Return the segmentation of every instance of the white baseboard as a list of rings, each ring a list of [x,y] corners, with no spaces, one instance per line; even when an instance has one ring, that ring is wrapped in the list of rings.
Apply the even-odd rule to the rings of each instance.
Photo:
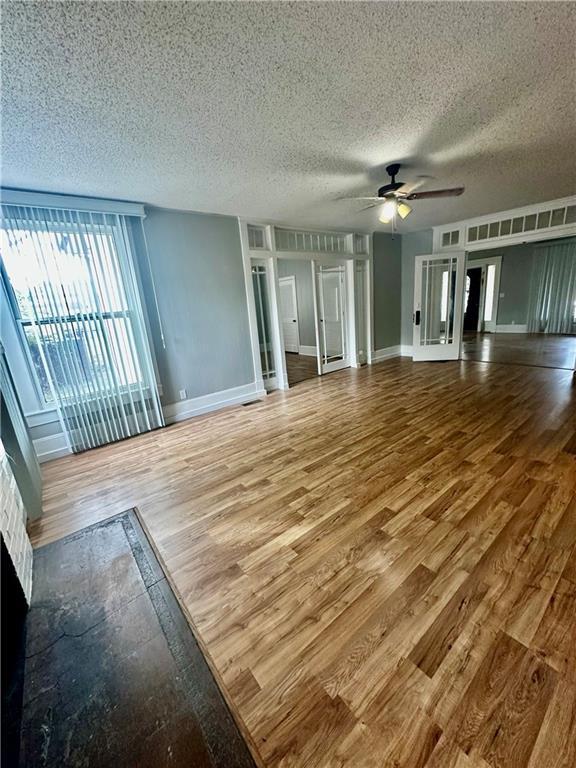
[[[199,415],[233,405],[249,402],[255,399],[262,398],[266,395],[266,391],[261,383],[254,382],[249,384],[189,399],[176,403],[164,406],[163,411],[166,424],[178,422]]]
[[[311,356],[316,357],[317,355],[317,350],[316,346],[300,345],[299,350],[299,354],[307,356]]]
[[[68,455],[72,452],[67,445],[65,434],[62,432],[54,435],[38,438],[33,441],[33,445],[39,462],[42,463]]]
[[[371,364],[377,363],[386,359],[395,357],[400,356],[401,352],[401,346],[399,345],[389,347],[380,349],[374,351],[371,357]]]
[[[266,391],[262,383],[253,383],[167,405],[163,407],[163,411],[166,424],[174,423],[205,413],[233,405],[240,404],[265,397]],[[42,463],[71,454],[63,432],[50,436],[39,438],[33,441],[34,446],[39,462]]]
[[[413,357],[413,349],[412,345],[396,345],[386,348],[375,350],[372,354],[371,363],[376,363],[386,359],[400,356],[405,357]]]
[[[507,325],[503,324],[496,326],[496,333],[518,333],[527,334],[527,324],[509,324]]]

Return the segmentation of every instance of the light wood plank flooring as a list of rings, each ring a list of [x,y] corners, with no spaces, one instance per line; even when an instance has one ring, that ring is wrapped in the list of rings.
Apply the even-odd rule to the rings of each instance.
[[[301,382],[318,376],[317,361],[316,357],[297,354],[285,352],[287,374],[290,387]]]
[[[576,335],[533,334],[467,333],[463,336],[462,353],[462,358],[467,360],[559,368],[574,369],[576,360]]]
[[[209,415],[122,443],[45,465],[45,517],[30,530],[36,545],[133,506],[137,505],[214,667],[262,765],[339,768],[572,768],[576,763],[576,401],[572,371],[470,362],[419,364],[397,358],[367,369],[342,371],[269,396],[264,402]]]

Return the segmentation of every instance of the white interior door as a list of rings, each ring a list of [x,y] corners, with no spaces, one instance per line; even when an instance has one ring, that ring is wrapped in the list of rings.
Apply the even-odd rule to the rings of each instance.
[[[319,373],[323,374],[350,366],[348,349],[346,307],[346,270],[344,266],[330,266],[319,264],[314,265],[316,291],[315,293],[316,301],[315,309],[316,319]]]
[[[462,333],[465,274],[465,252],[458,252],[448,255],[426,255],[417,257],[415,263],[415,277],[413,331],[413,360],[418,361],[449,360],[459,358]]]
[[[280,294],[280,302],[285,352],[299,353],[299,331],[297,305],[295,277],[293,276],[279,278]]]

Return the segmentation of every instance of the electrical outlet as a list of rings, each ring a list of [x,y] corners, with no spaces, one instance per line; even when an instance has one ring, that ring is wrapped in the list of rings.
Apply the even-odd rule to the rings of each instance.
[[[181,400],[185,400],[187,396],[187,394],[186,389],[182,389],[179,391],[179,395]]]

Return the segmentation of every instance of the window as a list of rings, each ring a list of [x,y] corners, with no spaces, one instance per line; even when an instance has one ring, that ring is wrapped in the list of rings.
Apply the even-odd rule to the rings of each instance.
[[[86,394],[119,384],[124,387],[135,385],[142,377],[137,357],[134,353],[134,339],[127,298],[120,275],[121,267],[117,257],[118,234],[113,217],[95,213],[84,221],[80,233],[77,226],[68,225],[64,219],[39,229],[32,220],[14,222],[12,227],[0,229],[0,247],[15,317],[21,328],[39,390],[47,403],[52,402],[54,386],[65,399],[73,378],[75,389],[79,384]],[[118,380],[112,383],[108,374],[109,360],[114,364]]]

